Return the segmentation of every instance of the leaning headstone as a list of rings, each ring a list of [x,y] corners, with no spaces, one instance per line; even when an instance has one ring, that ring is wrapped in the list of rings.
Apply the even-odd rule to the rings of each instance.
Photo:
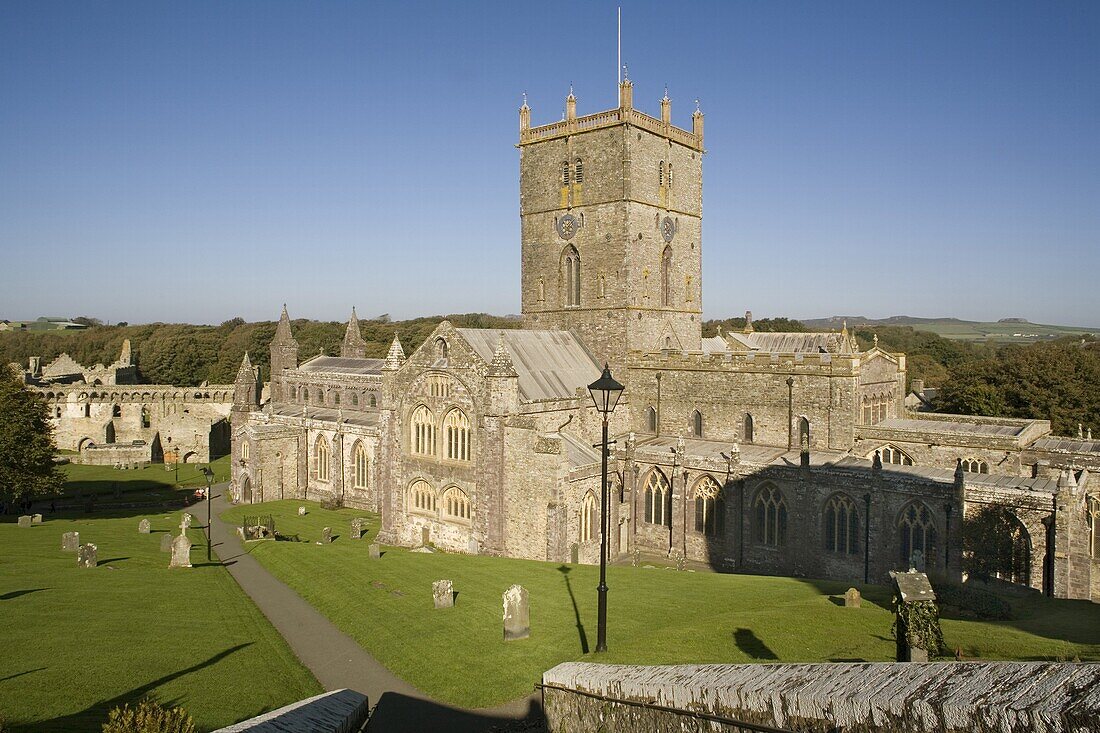
[[[32,524],[42,524],[43,520],[43,514],[33,514],[32,517]]]
[[[324,527],[322,530],[322,538],[321,540],[322,544],[328,544],[332,542],[332,532],[331,527]]]
[[[161,537],[160,550],[161,552],[168,553],[172,551],[173,537],[170,533],[166,532]]]
[[[433,591],[434,605],[435,609],[450,608],[454,606],[454,598],[452,580],[441,580],[433,583]]]
[[[381,552],[380,549],[380,545],[377,543],[372,543],[369,547],[369,559],[380,559]]]
[[[32,527],[32,517],[29,515],[21,515],[18,520],[18,527]]]
[[[897,662],[927,662],[930,656],[938,653],[943,642],[940,629],[936,596],[926,574],[914,571],[906,572],[891,571],[890,576],[894,582],[896,623],[895,628],[897,652]],[[922,622],[918,625],[914,621],[918,619]]]
[[[530,634],[529,611],[528,591],[520,585],[512,585],[503,595],[503,615],[504,641],[527,638]]]
[[[65,552],[77,552],[80,545],[79,536],[79,532],[73,531],[63,533],[61,550]]]
[[[170,568],[188,568],[192,567],[190,562],[189,555],[192,543],[186,534],[182,534],[172,539],[171,551]]]
[[[93,568],[97,566],[97,546],[89,543],[78,546],[78,567],[83,568]]]
[[[305,506],[299,506],[298,509],[298,515],[300,516],[304,516],[308,513]]]
[[[149,534],[151,530],[150,523],[147,518],[143,518],[139,523],[138,532],[141,534]]]
[[[351,531],[350,533],[351,539],[361,539],[363,532],[363,520],[359,518],[354,518],[351,523]]]
[[[861,608],[861,595],[858,589],[853,587],[848,589],[844,595],[844,606],[848,608]]]

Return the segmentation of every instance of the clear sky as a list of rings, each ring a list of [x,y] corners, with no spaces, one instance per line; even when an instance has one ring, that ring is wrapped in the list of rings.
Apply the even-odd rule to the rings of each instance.
[[[293,316],[341,320],[355,304],[361,316],[519,311],[518,106],[526,89],[536,125],[558,120],[571,81],[581,115],[616,106],[615,3],[115,2],[11,2],[0,3],[0,318],[90,315],[108,320],[218,322],[229,318],[274,319],[285,300]],[[696,97],[707,116],[704,173],[704,315],[818,317],[836,314],[948,316],[982,320],[1022,316],[1037,321],[1100,327],[1100,2],[759,2],[755,1],[623,3],[623,49],[639,108],[654,114],[667,83],[675,122],[688,128]]]

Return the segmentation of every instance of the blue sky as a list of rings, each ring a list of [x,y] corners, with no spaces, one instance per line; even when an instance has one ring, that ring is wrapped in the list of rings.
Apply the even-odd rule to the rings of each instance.
[[[219,322],[228,318],[274,319],[285,300],[294,316],[341,320],[355,304],[362,316],[519,311],[517,108],[526,89],[536,125],[558,120],[571,81],[583,115],[616,105],[615,4],[613,3],[5,2],[0,14],[0,318],[88,314],[109,320]],[[948,316],[983,320],[1010,317],[1100,327],[1100,3],[662,2],[623,4],[623,54],[635,84],[635,105],[653,114],[667,83],[676,124],[688,126],[696,97],[707,116],[703,237],[705,314],[810,317],[838,314]]]

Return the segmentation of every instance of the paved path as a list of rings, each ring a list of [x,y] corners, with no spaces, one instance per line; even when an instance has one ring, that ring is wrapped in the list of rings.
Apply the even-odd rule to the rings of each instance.
[[[270,573],[246,551],[233,526],[224,523],[218,516],[229,507],[223,497],[226,486],[215,486],[211,527],[214,550],[231,574],[284,638],[297,656],[326,690],[348,688],[366,694],[373,708],[369,730],[381,733],[396,733],[442,729],[457,733],[478,732],[516,720],[542,718],[537,696],[522,698],[490,710],[467,711],[441,705],[390,672],[351,638]],[[190,509],[197,519],[204,518],[206,508],[199,503]]]

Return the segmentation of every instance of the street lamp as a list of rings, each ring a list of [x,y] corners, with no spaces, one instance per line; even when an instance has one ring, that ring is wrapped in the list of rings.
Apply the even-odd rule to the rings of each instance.
[[[609,502],[608,489],[608,416],[614,409],[624,389],[623,385],[614,380],[606,363],[601,377],[588,386],[594,405],[602,417],[602,437],[601,450],[602,456],[600,574],[598,589],[598,626],[596,652],[606,652],[606,626],[607,604],[606,564],[608,551],[609,516],[608,507]]]
[[[214,477],[214,472],[207,466],[200,469],[206,478],[207,486],[206,498],[208,519],[206,528],[207,540],[207,561],[211,562],[211,511],[212,489],[212,484]]]

